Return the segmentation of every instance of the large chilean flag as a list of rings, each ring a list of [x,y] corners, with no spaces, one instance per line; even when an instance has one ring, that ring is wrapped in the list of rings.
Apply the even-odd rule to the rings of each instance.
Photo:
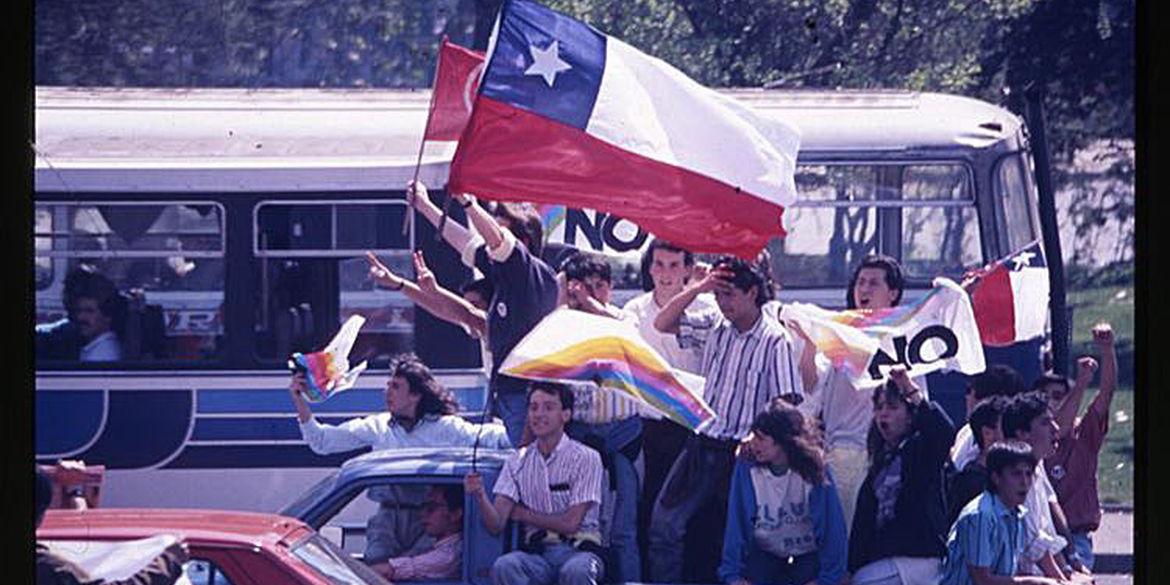
[[[633,221],[658,236],[698,252],[727,253],[753,259],[770,237],[784,234],[780,214],[795,199],[794,172],[800,133],[791,125],[759,115],[744,105],[696,83],[675,68],[589,26],[527,0],[505,0],[489,45],[486,68],[469,123],[461,137],[451,168],[448,190],[467,192],[490,199],[559,204],[601,210]]]
[[[1049,277],[1041,245],[1038,239],[1010,255],[976,271],[966,287],[971,297],[974,311],[984,346],[1001,347],[1043,336],[1046,328],[1049,306]]]

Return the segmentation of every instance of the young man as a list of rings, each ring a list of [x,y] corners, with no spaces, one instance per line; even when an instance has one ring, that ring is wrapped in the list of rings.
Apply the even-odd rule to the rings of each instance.
[[[508,203],[497,204],[494,218],[468,194],[451,194],[452,199],[464,209],[478,236],[473,237],[470,231],[454,221],[445,221],[441,235],[459,253],[467,266],[479,269],[494,286],[487,316],[487,338],[493,361],[491,382],[494,399],[493,412],[503,420],[512,444],[520,444],[525,424],[525,381],[499,374],[499,366],[514,347],[538,322],[556,307],[558,294],[558,282],[555,273],[541,258],[543,230],[539,217],[530,206]],[[407,188],[407,198],[425,218],[438,227],[443,213],[430,199],[423,183],[411,183]]]
[[[1055,585],[1063,581],[1045,577],[1017,576],[1017,562],[1024,545],[1026,511],[1023,505],[1033,484],[1037,460],[1028,444],[1020,442],[997,442],[987,449],[988,488],[966,505],[949,533],[947,545],[948,552],[944,565],[942,585]]]
[[[971,413],[976,403],[992,396],[1004,396],[1009,398],[1019,395],[1027,390],[1023,380],[1017,372],[1009,366],[996,364],[989,367],[983,372],[973,377],[967,388],[966,399],[966,412]],[[965,425],[959,428],[950,451],[950,458],[955,469],[961,470],[971,461],[978,456],[979,451],[970,427]]]
[[[613,553],[614,566],[608,568],[614,582],[640,582],[641,569],[637,521],[639,486],[635,462],[640,454],[643,435],[641,413],[650,414],[649,410],[615,392],[602,390],[594,384],[573,384],[575,407],[567,431],[572,438],[597,448],[610,475],[610,484],[613,490],[612,519],[609,525],[609,545]],[[566,258],[561,268],[566,284],[566,300],[569,308],[621,320],[629,319],[629,315],[611,304],[612,274],[610,265],[599,255],[580,252]]]
[[[1080,375],[1072,392],[1059,401],[1057,417],[1061,419],[1056,452],[1045,460],[1045,465],[1062,508],[1066,515],[1072,548],[1065,551],[1091,571],[1093,566],[1092,540],[1090,534],[1099,527],[1101,518],[1097,477],[1098,457],[1108,430],[1112,398],[1116,387],[1117,360],[1114,345],[1114,336],[1110,324],[1098,324],[1092,331],[1093,341],[1101,360],[1100,388],[1082,418],[1075,419],[1087,381],[1081,385]]]
[[[723,256],[703,279],[688,285],[663,308],[654,325],[662,332],[676,332],[679,317],[700,293],[714,292],[721,315],[705,344],[701,372],[705,377],[704,399],[719,417],[700,434],[692,436],[672,466],[652,512],[649,540],[651,580],[662,582],[679,581],[683,567],[683,550],[678,544],[684,540],[689,520],[708,500],[727,495],[736,447],[748,433],[757,412],[775,398],[782,397],[793,403],[800,402],[804,388],[788,333],[776,319],[764,319],[761,309],[771,292],[758,268],[741,259]],[[719,525],[726,525],[726,503],[720,513]]]
[[[1071,579],[1075,581],[1092,580],[1086,573],[1067,571],[1061,553],[1068,543],[1058,530],[1058,523],[1063,524],[1064,515],[1055,492],[1048,479],[1043,460],[1053,455],[1055,451],[1058,428],[1045,396],[1039,392],[1028,392],[1014,397],[1002,415],[1003,436],[1007,439],[1024,441],[1030,445],[1039,462],[1034,473],[1034,481],[1026,500],[1024,552],[1019,569],[1023,574],[1040,574],[1060,580]]]
[[[497,558],[492,569],[493,582],[500,585],[527,583],[538,585],[565,584],[595,584],[601,581],[606,568],[601,557],[598,510],[601,500],[602,463],[597,452],[565,435],[564,428],[573,415],[573,392],[563,384],[533,382],[527,394],[528,406],[527,420],[535,439],[507,461],[494,487],[495,501],[489,500],[481,476],[471,472],[465,479],[465,488],[478,500],[485,527],[494,534],[500,533],[509,519],[524,524],[522,548]]]
[[[986,489],[987,481],[986,459],[988,454],[988,447],[1003,440],[1001,417],[1010,399],[1003,396],[993,396],[979,402],[969,414],[968,425],[979,449],[979,455],[951,478],[948,489],[949,523],[953,524],[964,506]]]
[[[67,318],[59,322],[37,326],[37,359],[66,359],[87,362],[107,362],[122,360],[122,346],[118,334],[126,320],[127,303],[111,280],[90,267],[84,265],[73,270],[66,276],[63,302],[67,312]]]
[[[436,541],[430,550],[418,555],[392,558],[383,563],[373,564],[372,568],[391,581],[458,581],[461,576],[462,531],[464,490],[460,484],[447,484],[428,487],[421,511],[421,522],[424,533]]]

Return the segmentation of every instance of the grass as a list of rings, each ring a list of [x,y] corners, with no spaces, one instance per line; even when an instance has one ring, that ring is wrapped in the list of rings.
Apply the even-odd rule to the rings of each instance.
[[[1076,356],[1094,353],[1091,342],[1091,328],[1098,322],[1109,322],[1114,329],[1119,363],[1119,385],[1112,402],[1109,431],[1099,457],[1098,484],[1100,500],[1104,504],[1133,505],[1134,434],[1133,340],[1134,322],[1134,291],[1131,285],[1100,287],[1068,292],[1068,304],[1074,308],[1071,355]],[[1096,380],[1085,395],[1083,408],[1096,396]]]

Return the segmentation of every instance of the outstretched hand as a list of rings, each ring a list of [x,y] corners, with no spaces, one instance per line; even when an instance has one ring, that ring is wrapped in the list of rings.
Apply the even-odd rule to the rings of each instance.
[[[1098,323],[1092,330],[1093,343],[1101,350],[1114,347],[1115,337],[1114,332],[1110,324],[1106,323]]]
[[[890,379],[895,383],[904,398],[912,404],[917,404],[921,402],[923,398],[920,389],[909,376],[904,366],[899,365],[891,367],[889,374]]]
[[[375,282],[378,285],[386,288],[397,289],[401,288],[404,279],[391,271],[386,265],[382,263],[372,251],[366,251],[366,258],[369,264],[369,275]]]
[[[416,274],[416,282],[419,288],[427,292],[435,292],[438,287],[434,274],[427,265],[422,250],[416,250],[413,255],[413,261]]]

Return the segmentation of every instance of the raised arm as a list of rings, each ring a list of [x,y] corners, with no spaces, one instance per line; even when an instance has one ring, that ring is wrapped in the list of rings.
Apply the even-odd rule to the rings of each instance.
[[[1055,418],[1059,428],[1059,437],[1063,438],[1071,436],[1073,427],[1084,393],[1091,381],[1093,374],[1097,368],[1097,363],[1092,357],[1084,356],[1077,360],[1077,372],[1073,387],[1058,408]]]
[[[719,283],[731,277],[730,271],[724,270],[712,270],[700,279],[690,283],[668,301],[655,318],[654,325],[659,332],[677,334],[679,330],[679,322],[686,309],[700,294],[713,291]]]
[[[483,337],[486,331],[486,314],[460,296],[438,284],[433,273],[426,264],[422,251],[414,251],[413,260],[418,281],[413,283],[393,273],[374,256],[372,252],[367,252],[367,259],[370,264],[370,275],[381,285],[392,290],[400,290],[414,302],[438,318],[467,328],[479,337]]]
[[[1099,354],[1101,366],[1100,389],[1089,407],[1095,410],[1102,420],[1108,420],[1111,403],[1116,386],[1117,372],[1117,362],[1114,333],[1110,325],[1103,323],[1095,326],[1092,332],[1093,336],[1093,342]]]
[[[476,471],[466,475],[464,481],[465,491],[475,497],[480,508],[484,526],[488,531],[494,535],[498,534],[503,530],[515,504],[511,498],[501,495],[496,495],[494,502],[490,500],[484,485],[482,477]]]
[[[438,228],[442,215],[442,210],[433,203],[424,184],[416,181],[407,184],[407,201],[428,221]],[[471,232],[457,222],[448,219],[443,225],[442,237],[456,252],[462,252],[473,238]]]

